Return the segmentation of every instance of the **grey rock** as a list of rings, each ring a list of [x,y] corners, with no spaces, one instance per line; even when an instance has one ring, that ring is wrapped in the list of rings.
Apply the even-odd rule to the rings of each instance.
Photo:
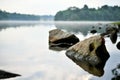
[[[116,43],[117,39],[117,37],[118,29],[115,27],[107,27],[106,29],[106,33],[110,34],[110,39],[112,43]]]
[[[104,70],[103,69],[105,64],[109,57],[109,54],[107,50],[106,50],[104,38],[102,36],[98,35],[96,36],[94,36],[84,40],[84,41],[79,42],[71,47],[66,51],[66,55],[71,59],[78,65],[84,69],[85,70],[92,74],[96,75],[97,76],[102,76],[104,74]]]
[[[96,30],[92,30],[91,29],[90,33],[94,34],[98,32]]]
[[[58,51],[66,49],[75,44],[80,41],[79,40],[74,34],[73,34],[66,32],[63,31],[59,29],[55,29],[50,31],[49,32],[49,49],[55,50],[59,50]]]

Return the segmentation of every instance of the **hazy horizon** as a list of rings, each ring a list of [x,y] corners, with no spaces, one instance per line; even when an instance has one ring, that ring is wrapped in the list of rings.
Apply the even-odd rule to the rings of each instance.
[[[4,10],[11,13],[17,12],[16,13],[28,14],[43,15],[55,15],[58,11],[67,9],[67,8],[75,6],[79,8],[82,8],[85,4],[88,5],[89,8],[96,8],[100,7],[104,5],[115,6],[115,5],[120,6],[120,0],[114,0],[116,1],[108,0],[57,0],[53,1],[45,0],[19,0],[21,1],[15,0],[1,0],[0,5],[0,10]]]

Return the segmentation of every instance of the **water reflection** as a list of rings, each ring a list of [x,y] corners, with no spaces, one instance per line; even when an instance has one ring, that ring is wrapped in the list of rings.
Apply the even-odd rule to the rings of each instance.
[[[70,22],[66,23],[68,22],[61,23],[63,22],[57,22],[59,23],[55,23],[56,28],[61,29],[67,30],[68,32],[81,33],[85,36],[87,36],[90,32],[94,34],[95,33],[105,33],[106,32],[106,28],[109,27],[119,27],[116,25],[108,24],[111,22],[105,22],[107,23],[103,22],[85,22],[87,23],[81,22],[82,23],[78,22],[74,22],[68,23]]]
[[[84,41],[80,41],[79,43],[79,39],[76,37],[72,35],[70,34],[72,33],[65,32],[59,29],[55,29],[50,31],[49,32],[49,49],[55,50],[58,51],[62,50],[62,48],[65,49],[69,48],[68,49],[66,53],[67,57],[69,57],[71,59],[78,65],[86,71],[97,76],[102,76],[104,74],[104,70],[103,69],[107,60],[108,60],[109,56],[109,54],[107,50],[106,49],[105,45],[105,41],[103,37],[99,36],[90,37],[89,39],[85,39]],[[74,42],[75,44],[68,46],[68,44],[72,44]],[[71,46],[73,47],[70,47]]]
[[[115,44],[117,40],[118,37],[120,37],[120,29],[119,25],[111,24],[110,23],[112,22],[105,22],[107,23],[103,22],[86,22],[88,23],[80,22],[82,23],[77,22],[73,22],[69,23],[65,22],[56,22],[55,24],[56,28],[66,30],[69,32],[77,34],[81,33],[85,36],[89,35],[90,33],[95,34],[96,33],[97,34],[101,34],[101,36],[108,37],[109,37],[112,43]],[[119,50],[119,42],[116,46]]]
[[[111,57],[109,59],[106,64],[104,68],[105,71],[103,76],[101,77],[97,77],[92,75],[88,73],[78,66],[75,65],[70,59],[66,57],[65,52],[65,51],[56,52],[56,51],[49,50],[48,41],[48,36],[49,36],[48,32],[53,29],[56,29],[55,25],[52,23],[42,22],[38,22],[38,24],[34,25],[33,24],[31,28],[31,25],[22,25],[24,22],[19,26],[16,26],[17,28],[12,27],[14,26],[14,25],[9,28],[8,26],[13,24],[9,23],[5,22],[7,23],[3,23],[7,26],[7,29],[4,30],[4,26],[0,32],[0,67],[2,70],[6,70],[12,72],[13,72],[17,73],[23,76],[12,78],[14,79],[10,78],[9,80],[111,80],[114,76],[111,71],[111,70],[115,68],[115,64],[116,66],[120,61],[120,55],[118,54],[119,52],[116,47],[116,43],[120,42],[119,41],[120,39],[118,36],[117,42],[114,44],[111,43],[109,38],[106,37],[106,45]],[[83,36],[78,30],[77,34],[73,31],[80,39],[80,40],[84,40],[86,37],[90,37],[91,35],[89,31],[87,36]],[[28,24],[30,24],[33,22],[29,23],[28,21]],[[79,21],[78,24],[80,24]],[[92,30],[94,27],[91,29]]]
[[[81,33],[85,36],[86,36],[91,33],[93,34],[98,33],[96,34],[101,34],[101,36],[108,37],[108,35],[110,39],[113,44],[115,44],[117,40],[117,37],[119,37],[118,34],[119,34],[119,30],[118,25],[111,24],[105,23],[95,23],[89,24],[91,23],[87,24],[83,23],[84,24],[79,23],[81,24],[77,23],[56,23],[55,22],[56,28],[66,30],[69,32],[72,32],[76,34],[77,33]],[[84,62],[78,61],[77,60],[72,58],[73,61],[78,65],[88,72],[97,76],[100,76],[104,74],[104,69],[103,71],[104,66],[106,63],[106,61],[102,64],[95,66],[90,65],[88,62]],[[117,45],[116,45],[119,50],[119,41]],[[62,49],[58,47],[57,50],[61,49],[60,50]],[[55,48],[52,50],[56,50]],[[105,57],[107,57],[106,54]]]
[[[49,21],[49,22],[33,21],[0,21],[0,32],[2,29],[6,29],[11,27],[15,28],[20,27],[24,27],[22,26],[27,27],[31,27],[41,24],[42,25],[47,25],[45,26],[52,25],[54,23]],[[46,24],[46,23],[47,23],[48,24]]]
[[[106,64],[102,63],[104,64],[100,64],[96,66],[91,65],[90,63],[86,61],[87,62],[83,61],[78,61],[74,59],[72,59],[79,67],[83,68],[83,69],[91,74],[92,74],[99,77],[103,76],[104,72],[103,68],[105,67],[102,67]]]

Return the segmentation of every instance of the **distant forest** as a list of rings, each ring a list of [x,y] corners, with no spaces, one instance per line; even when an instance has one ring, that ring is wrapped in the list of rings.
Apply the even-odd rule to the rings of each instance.
[[[85,20],[92,21],[97,21],[95,20],[100,21],[120,21],[120,7],[118,6],[111,6],[105,5],[100,8],[98,6],[98,9],[92,8],[90,8],[86,5],[84,5],[84,7],[80,9],[76,7],[71,7],[66,10],[57,12],[57,14],[55,16],[55,20],[58,21],[82,21],[80,20],[84,21],[82,20],[87,21]]]
[[[0,20],[53,20],[54,18],[54,16],[50,15],[42,15],[44,16],[36,15],[25,14],[15,13],[11,13],[4,11],[0,10]]]

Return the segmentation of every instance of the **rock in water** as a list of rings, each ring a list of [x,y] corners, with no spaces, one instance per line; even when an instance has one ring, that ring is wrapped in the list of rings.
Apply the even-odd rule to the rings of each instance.
[[[55,51],[55,49],[59,50],[66,49],[75,44],[80,41],[79,40],[74,34],[73,34],[66,32],[63,31],[59,29],[55,29],[50,31],[49,32],[49,47],[50,49],[54,49]],[[60,48],[62,49],[59,49]]]
[[[94,36],[84,40],[84,41],[79,42],[71,47],[66,51],[66,55],[71,59],[78,65],[84,69],[85,70],[92,74],[96,75],[97,76],[102,76],[104,74],[104,70],[103,69],[105,64],[109,57],[109,54],[107,50],[106,50],[104,38],[102,36],[98,35],[96,36]]]
[[[118,64],[117,67],[112,70],[112,74],[115,76],[110,80],[120,80],[120,64]]]
[[[21,76],[18,74],[12,73],[1,70],[0,71],[0,79],[5,79],[14,77]]]
[[[106,33],[109,34],[110,34],[110,39],[112,43],[116,43],[117,39],[117,35],[118,29],[115,27],[107,27],[106,29]]]
[[[94,34],[98,32],[96,30],[92,30],[91,29],[90,33]]]
[[[119,49],[120,51],[120,42],[118,42],[116,46],[118,50]]]

